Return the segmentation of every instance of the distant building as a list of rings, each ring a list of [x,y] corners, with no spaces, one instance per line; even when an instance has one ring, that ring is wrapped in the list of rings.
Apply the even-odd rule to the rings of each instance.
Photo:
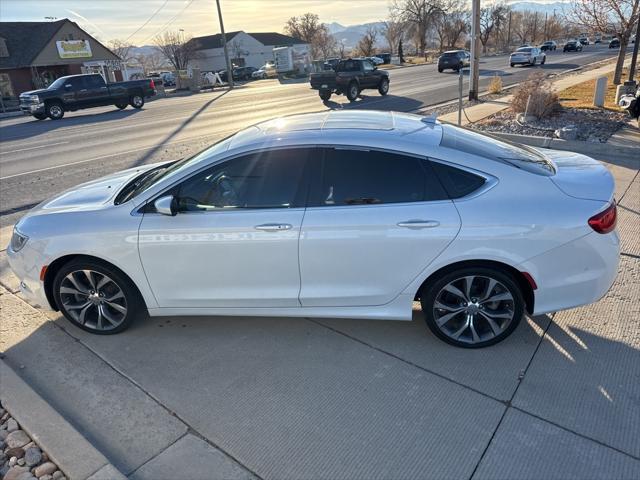
[[[300,39],[274,32],[256,33],[247,33],[243,31],[226,33],[227,49],[232,62],[235,66],[250,66],[259,68],[268,62],[273,62],[273,48],[284,46],[309,46]],[[203,71],[215,71],[226,69],[224,53],[221,34],[193,38],[189,42],[197,53],[195,58],[190,64],[190,68],[197,68]]]
[[[67,19],[51,22],[0,22],[0,90],[3,100],[11,100],[17,98],[21,92],[46,87],[57,78],[65,75],[85,73],[101,73],[107,82],[121,79],[120,68],[120,58],[73,22]]]

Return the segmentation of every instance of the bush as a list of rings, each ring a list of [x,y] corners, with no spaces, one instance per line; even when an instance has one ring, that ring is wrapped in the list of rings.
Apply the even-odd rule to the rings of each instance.
[[[542,72],[537,72],[530,75],[527,80],[518,86],[515,91],[511,103],[511,109],[516,113],[523,113],[527,110],[527,114],[537,117],[538,119],[545,118],[560,110],[560,105],[558,95],[551,90],[551,86]]]
[[[503,88],[501,77],[497,75],[495,75],[490,82],[490,83],[488,87],[488,92],[492,94],[497,94],[502,92],[502,88]]]

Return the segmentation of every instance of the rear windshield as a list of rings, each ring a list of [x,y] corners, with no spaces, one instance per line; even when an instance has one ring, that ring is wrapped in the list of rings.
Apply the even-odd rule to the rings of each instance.
[[[445,57],[455,57],[460,53],[458,52],[446,52],[442,55]]]
[[[526,48],[527,47],[523,48],[520,48],[516,51],[519,52],[526,52],[528,53],[532,51],[532,49],[530,48]]]
[[[555,168],[552,162],[539,151],[527,146],[497,138],[491,135],[443,123],[442,128],[443,133],[441,142],[441,146],[501,162],[538,175],[550,176],[555,174]]]

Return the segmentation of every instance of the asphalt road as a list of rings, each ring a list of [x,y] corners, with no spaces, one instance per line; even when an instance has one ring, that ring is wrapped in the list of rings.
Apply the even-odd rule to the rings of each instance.
[[[128,109],[120,111],[111,106],[68,113],[62,121],[37,121],[30,117],[16,117],[0,121],[0,225],[12,224],[27,210],[44,199],[76,184],[128,167],[190,155],[219,139],[251,124],[276,116],[335,108],[356,108],[411,111],[457,98],[458,76],[453,72],[438,73],[435,64],[392,70],[390,94],[383,98],[375,91],[365,91],[359,100],[351,104],[342,96],[334,96],[327,104],[322,103],[315,92],[310,90],[306,81],[280,82],[276,80],[253,81],[232,91],[221,90],[194,95],[165,98],[151,101],[141,110]],[[604,46],[587,46],[582,53],[549,52],[546,65],[535,67],[549,73],[559,73],[614,56],[616,52]],[[530,67],[509,68],[506,56],[484,57],[481,62],[481,92],[495,74],[501,75],[505,86],[522,81],[534,70]]]

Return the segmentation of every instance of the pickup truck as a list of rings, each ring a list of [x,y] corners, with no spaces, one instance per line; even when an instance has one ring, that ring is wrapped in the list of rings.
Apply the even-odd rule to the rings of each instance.
[[[355,101],[363,89],[377,89],[381,95],[387,95],[389,88],[389,75],[387,71],[379,70],[371,61],[364,59],[347,59],[339,61],[332,71],[330,70],[319,73],[312,73],[310,77],[310,84],[312,89],[319,91],[320,98],[324,101],[328,101],[333,93],[338,94],[345,94],[349,101]]]
[[[145,99],[156,94],[154,79],[146,79],[106,84],[101,74],[81,74],[61,77],[54,81],[48,88],[20,93],[20,107],[22,111],[40,120],[47,118],[58,120],[63,118],[65,111],[74,111],[82,109],[108,105],[114,105],[119,109],[124,109],[129,105],[140,110],[145,103]]]

